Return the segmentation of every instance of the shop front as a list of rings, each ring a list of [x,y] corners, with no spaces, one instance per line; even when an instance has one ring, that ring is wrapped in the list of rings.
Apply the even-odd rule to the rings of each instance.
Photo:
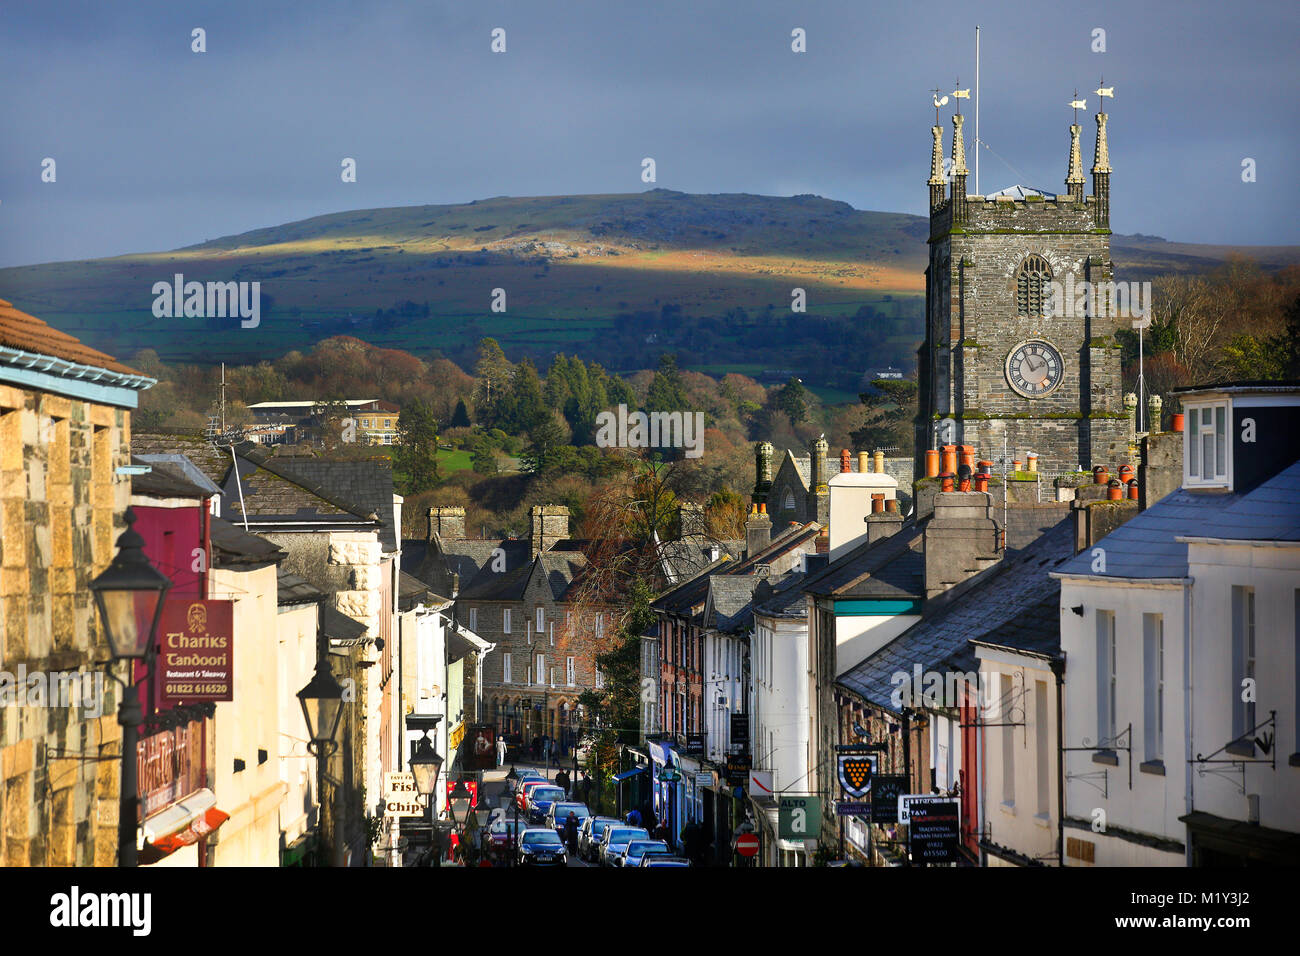
[[[204,866],[207,862],[207,839],[230,817],[216,806],[216,795],[206,785],[206,721],[200,717],[142,738],[137,745],[137,769],[140,788],[140,821],[143,838],[139,859],[142,865],[182,866]]]

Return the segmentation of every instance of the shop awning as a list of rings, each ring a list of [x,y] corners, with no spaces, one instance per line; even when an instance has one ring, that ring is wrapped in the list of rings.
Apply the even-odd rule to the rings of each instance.
[[[215,794],[210,790],[204,789],[146,819],[142,828],[145,842],[140,851],[140,863],[145,864],[156,862],[185,846],[189,846],[213,832],[229,819],[229,815],[215,807]]]
[[[640,773],[645,772],[647,768],[643,764],[624,772],[614,775],[612,779],[616,782],[619,782],[632,777]]]

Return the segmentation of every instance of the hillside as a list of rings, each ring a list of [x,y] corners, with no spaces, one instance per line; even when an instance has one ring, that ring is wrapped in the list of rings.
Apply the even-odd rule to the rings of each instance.
[[[476,339],[492,334],[514,358],[527,353],[544,362],[556,351],[576,353],[616,368],[648,367],[665,348],[679,350],[685,363],[707,370],[757,373],[780,363],[779,373],[808,371],[830,386],[827,373],[845,353],[864,355],[858,365],[901,364],[911,356],[920,337],[927,224],[920,216],[866,211],[816,196],[694,195],[658,189],[640,194],[488,199],[461,205],[425,205],[336,213],[208,241],[178,250],[0,270],[0,294],[100,349],[123,356],[149,346],[171,361],[243,361],[272,357],[340,332],[421,354],[435,348],[464,364]],[[152,285],[180,271],[188,281],[261,281],[263,307],[260,327],[242,330],[236,321],[153,317]],[[1228,247],[1186,245],[1143,236],[1115,237],[1112,251],[1120,276],[1138,280],[1166,271],[1207,271],[1234,250]],[[1300,249],[1244,249],[1270,267],[1300,261]],[[791,289],[806,289],[808,316],[790,314]],[[492,289],[506,290],[506,312],[491,312]],[[843,387],[854,377],[840,362]]]

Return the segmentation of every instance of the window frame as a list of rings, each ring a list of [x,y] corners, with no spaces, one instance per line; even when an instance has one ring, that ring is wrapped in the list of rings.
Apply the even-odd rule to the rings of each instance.
[[[1190,488],[1231,488],[1233,484],[1233,465],[1232,440],[1234,415],[1230,399],[1220,400],[1184,403],[1184,415],[1183,484]],[[1215,474],[1208,478],[1203,474],[1204,456],[1204,440],[1207,436],[1213,438]],[[1219,471],[1218,458],[1223,458],[1223,470]],[[1208,415],[1209,423],[1202,421]]]

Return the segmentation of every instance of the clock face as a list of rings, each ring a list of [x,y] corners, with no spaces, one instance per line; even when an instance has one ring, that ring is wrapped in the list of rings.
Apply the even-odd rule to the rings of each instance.
[[[1008,356],[1006,364],[1006,376],[1013,389],[1021,395],[1031,398],[1041,397],[1050,393],[1061,383],[1063,376],[1063,364],[1060,353],[1048,343],[1032,339],[1017,346]]]

